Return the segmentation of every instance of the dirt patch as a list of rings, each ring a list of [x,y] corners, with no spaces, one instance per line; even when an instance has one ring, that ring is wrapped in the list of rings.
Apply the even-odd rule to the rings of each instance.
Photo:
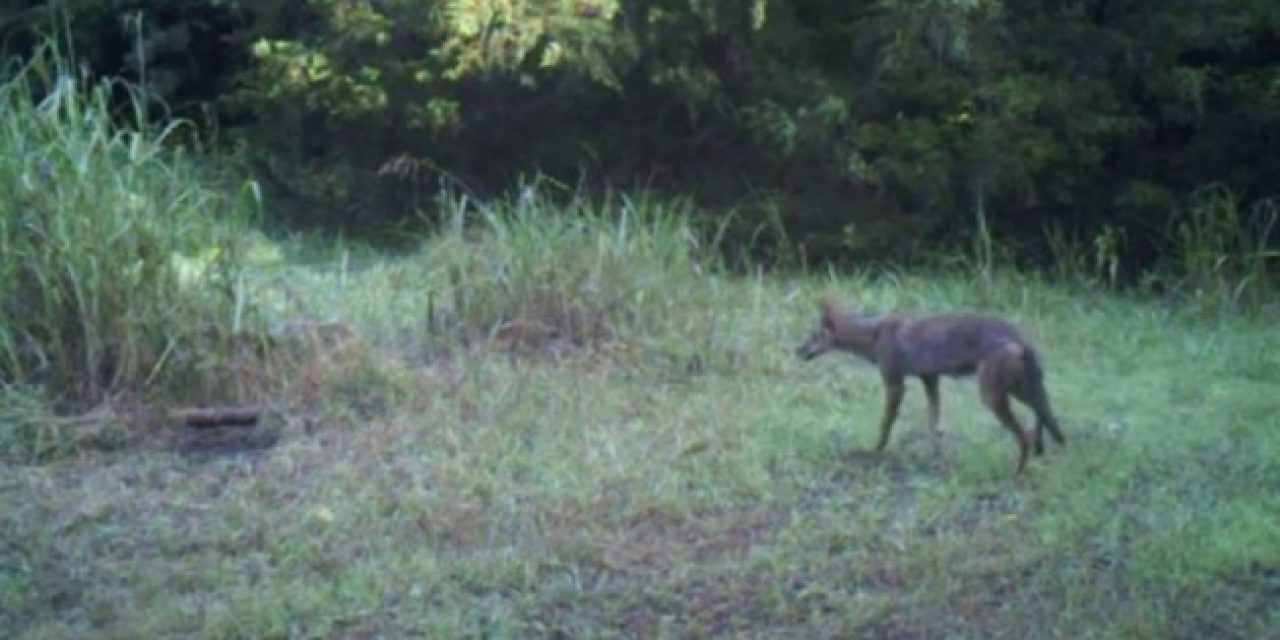
[[[279,442],[279,435],[277,431],[261,425],[244,425],[213,428],[180,427],[175,439],[174,450],[186,459],[195,462],[204,462],[218,457],[231,456],[242,456],[253,458],[262,457]]]
[[[640,570],[664,570],[683,563],[704,563],[717,557],[728,555],[737,556],[746,552],[752,545],[768,539],[785,518],[784,514],[764,510],[722,511],[686,514],[651,507],[610,531],[610,540],[600,559],[605,566],[621,571]]]

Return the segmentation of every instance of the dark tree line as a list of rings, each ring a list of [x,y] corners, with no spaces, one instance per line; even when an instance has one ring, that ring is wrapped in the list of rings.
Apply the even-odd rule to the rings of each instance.
[[[1125,255],[1129,268],[1151,267],[1211,215],[1237,232],[1257,233],[1280,174],[1280,4],[1270,0],[518,0],[262,0],[84,0],[76,2],[8,2],[0,18],[9,53],[18,55],[38,41],[32,34],[56,24],[94,72],[144,80],[168,105],[209,125],[217,140],[245,154],[296,209],[295,223],[357,227],[400,220],[429,205],[442,180],[484,195],[509,188],[517,177],[536,171],[597,187],[640,188],[695,195],[709,216],[732,216],[731,239],[786,237],[812,257],[909,257],[955,242],[981,212],[995,234],[1023,258],[1044,257],[1054,241]]]

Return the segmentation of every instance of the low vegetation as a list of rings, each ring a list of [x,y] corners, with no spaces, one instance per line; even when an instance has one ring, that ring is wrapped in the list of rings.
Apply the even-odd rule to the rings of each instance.
[[[276,327],[305,316],[349,328],[344,348],[318,348],[274,388],[279,403],[261,427],[271,438],[216,450],[178,429],[117,452],[88,451],[41,467],[0,467],[4,541],[0,625],[28,638],[113,637],[682,637],[735,634],[756,637],[1261,637],[1280,624],[1280,503],[1271,489],[1280,479],[1276,354],[1257,347],[1275,339],[1275,328],[1260,319],[1144,302],[998,270],[983,279],[936,273],[856,273],[826,276],[730,275],[704,254],[702,236],[679,221],[617,201],[583,218],[538,202],[488,209],[458,199],[453,223],[409,255],[375,257],[346,249],[330,257],[286,243],[274,261],[249,269],[249,286]],[[1028,479],[1013,478],[1013,445],[976,400],[969,381],[943,383],[946,435],[937,441],[923,430],[924,396],[913,386],[889,451],[870,455],[881,392],[874,370],[850,358],[802,364],[792,352],[814,321],[816,300],[823,291],[875,309],[982,309],[1014,317],[1043,345],[1051,392],[1070,442],[1033,462]],[[504,328],[534,324],[547,332],[511,335]]]
[[[0,250],[0,379],[12,386],[6,394],[22,393],[21,388],[38,388],[61,408],[90,406],[124,391],[211,393],[227,380],[228,372],[216,360],[225,350],[231,335],[249,322],[247,307],[237,292],[240,244],[255,207],[252,191],[227,188],[183,147],[184,123],[151,126],[146,97],[134,92],[129,113],[113,112],[112,92],[131,92],[134,88],[118,82],[83,83],[59,52],[51,47],[8,69],[0,89],[0,108],[6,113],[0,132]],[[6,446],[4,431],[0,431],[0,447]]]

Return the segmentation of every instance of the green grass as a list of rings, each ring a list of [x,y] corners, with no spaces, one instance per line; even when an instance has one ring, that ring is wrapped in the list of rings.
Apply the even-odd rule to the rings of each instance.
[[[480,210],[454,200],[456,222],[408,257],[342,253],[330,264],[267,263],[254,270],[250,289],[278,327],[299,316],[345,322],[360,339],[353,352],[318,350],[314,361],[282,372],[281,407],[270,417],[279,445],[258,453],[191,458],[162,445],[78,456],[39,467],[0,466],[0,626],[14,638],[139,637],[787,637],[1128,638],[1273,637],[1280,626],[1280,412],[1278,330],[1264,318],[1198,314],[995,270],[982,282],[946,274],[727,275],[676,215],[623,224],[626,203],[584,205],[561,216],[548,206]],[[1016,446],[981,407],[971,379],[943,384],[944,439],[935,442],[924,430],[923,393],[913,384],[888,452],[868,455],[882,401],[876,371],[851,357],[799,362],[792,350],[811,328],[821,292],[875,309],[980,309],[1012,317],[1042,346],[1050,395],[1069,441],[1035,460],[1026,479],[1013,477]],[[521,342],[503,334],[504,327],[537,321],[551,328]]]

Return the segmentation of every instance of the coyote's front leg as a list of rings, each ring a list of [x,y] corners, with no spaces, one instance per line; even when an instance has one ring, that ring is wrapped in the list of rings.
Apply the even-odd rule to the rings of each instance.
[[[940,436],[942,433],[939,426],[940,418],[939,379],[937,374],[925,374],[920,376],[923,383],[927,398],[928,410],[928,428],[933,435]]]
[[[880,452],[887,446],[892,426],[896,418],[903,398],[905,387],[903,376],[886,375],[883,376],[885,388],[885,401],[883,414],[880,427],[881,434],[876,449]]]

